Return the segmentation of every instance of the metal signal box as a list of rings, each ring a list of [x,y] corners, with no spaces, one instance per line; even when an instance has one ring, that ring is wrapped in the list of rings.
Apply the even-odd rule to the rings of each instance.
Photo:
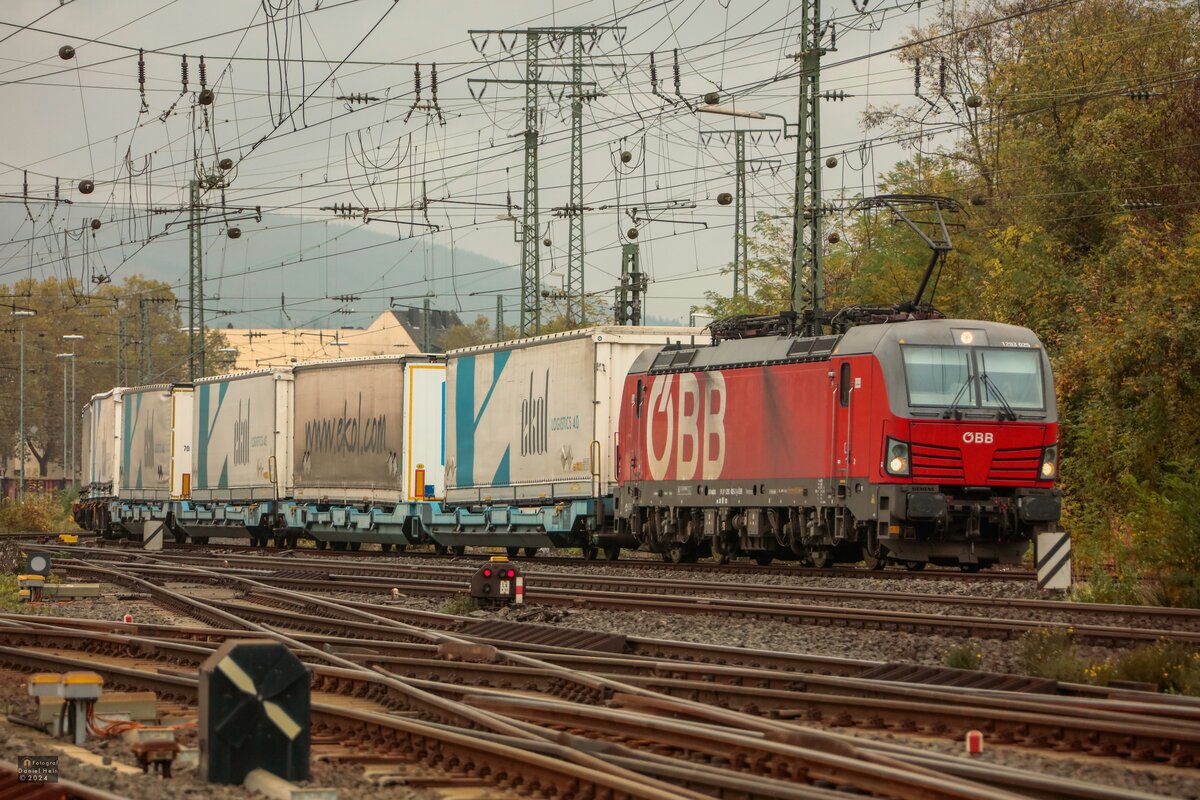
[[[504,557],[498,556],[493,558],[478,569],[472,578],[470,584],[470,593],[473,600],[481,605],[524,604],[524,580],[518,565],[509,561]]]

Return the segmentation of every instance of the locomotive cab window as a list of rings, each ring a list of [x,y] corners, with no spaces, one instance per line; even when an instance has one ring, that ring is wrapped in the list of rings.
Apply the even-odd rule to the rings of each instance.
[[[996,409],[1008,406],[1015,409],[1045,411],[1045,401],[1039,351],[983,347],[979,348],[906,345],[901,347],[909,406],[923,406]]]
[[[842,407],[849,407],[851,384],[851,364],[845,361],[840,368],[839,402]]]
[[[638,379],[634,401],[635,405],[635,416],[639,418],[641,417],[641,413],[643,401],[643,393],[644,389],[642,380]]]

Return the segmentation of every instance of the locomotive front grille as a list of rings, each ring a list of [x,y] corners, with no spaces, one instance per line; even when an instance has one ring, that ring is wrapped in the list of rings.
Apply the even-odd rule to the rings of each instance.
[[[945,481],[964,481],[963,461],[960,449],[917,443],[911,444],[912,474],[913,478],[926,478]]]
[[[989,482],[1001,481],[1006,482],[1033,482],[1038,481],[1042,455],[1042,449],[1038,447],[999,449],[995,451],[988,472],[988,478]]]

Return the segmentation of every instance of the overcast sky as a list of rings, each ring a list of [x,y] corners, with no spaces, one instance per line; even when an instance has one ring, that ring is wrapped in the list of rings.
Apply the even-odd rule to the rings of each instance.
[[[31,211],[16,229],[0,230],[0,284],[23,276],[65,275],[62,227],[77,232],[86,219],[50,202],[57,177],[62,197],[105,204],[93,256],[116,279],[136,271],[140,254],[186,232],[174,214],[148,214],[183,204],[196,155],[200,173],[212,173],[228,157],[226,216],[251,206],[296,218],[294,251],[249,256],[255,222],[241,220],[242,239],[226,239],[222,222],[204,226],[209,259],[228,272],[284,263],[239,296],[222,296],[223,308],[233,312],[279,294],[289,260],[321,258],[346,223],[329,224],[334,204],[392,210],[429,198],[427,211],[375,211],[369,228],[396,240],[396,259],[436,244],[481,252],[507,265],[518,265],[521,253],[504,205],[522,205],[524,88],[517,84],[469,84],[468,78],[521,78],[525,67],[525,39],[518,35],[468,35],[468,30],[599,25],[618,27],[587,38],[584,78],[598,94],[584,109],[586,277],[588,291],[612,290],[626,231],[637,226],[644,265],[652,277],[649,311],[682,319],[706,289],[728,290],[718,270],[732,259],[733,207],[716,204],[717,193],[733,190],[733,147],[718,134],[740,125],[762,131],[748,151],[756,162],[747,181],[750,211],[774,211],[791,200],[795,143],[779,139],[780,120],[756,122],[694,113],[674,96],[675,49],[682,95],[693,104],[707,91],[721,91],[723,104],[796,118],[799,3],[786,0],[617,0],[572,2],[422,2],[382,0],[121,0],[7,0],[0,9],[0,191],[19,205],[27,169]],[[824,4],[823,16],[837,20],[837,51],[826,55],[823,88],[856,96],[823,105],[823,157],[838,156],[838,166],[824,171],[826,195],[873,193],[874,177],[904,154],[862,130],[860,117],[867,104],[911,100],[914,76],[888,54],[841,63],[891,46],[915,25],[931,22],[933,6],[870,4],[864,16],[847,0]],[[557,287],[566,271],[567,221],[551,210],[567,203],[570,99],[552,84],[540,91],[540,234],[545,283]],[[329,281],[331,294],[363,294],[359,310],[383,309],[389,294],[343,259]],[[543,80],[566,80],[571,39],[551,39],[542,45]],[[431,103],[432,63],[438,70],[438,111],[414,103],[414,62],[421,63],[422,102]],[[210,106],[197,105],[201,55],[217,100]],[[138,48],[145,49],[145,111],[138,84]],[[77,188],[82,179],[94,180],[97,190],[86,199]],[[652,93],[650,66],[652,52],[662,94]],[[182,94],[181,60],[188,55],[189,90]],[[74,59],[59,59],[63,45],[75,47]],[[355,104],[336,98],[356,95],[374,99]],[[213,190],[204,199],[218,207],[221,192]],[[649,206],[634,222],[628,209]]]

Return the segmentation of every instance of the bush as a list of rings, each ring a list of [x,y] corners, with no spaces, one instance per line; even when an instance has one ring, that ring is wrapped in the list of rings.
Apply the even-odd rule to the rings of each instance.
[[[22,501],[6,499],[0,502],[0,532],[52,532],[76,529],[70,510],[71,500],[64,497],[72,496],[62,492],[27,493]]]
[[[1072,589],[1069,596],[1070,601],[1079,602],[1137,605],[1146,603],[1151,599],[1143,587],[1140,578],[1132,565],[1132,560],[1118,559],[1117,575],[1111,575],[1102,568],[1094,567],[1086,583],[1078,583]]]
[[[1029,632],[1022,636],[1018,643],[1019,651],[1018,660],[1025,672],[1030,675],[1068,682],[1085,682],[1088,678],[1087,667],[1082,660],[1075,644],[1072,629],[1040,629]]]
[[[473,611],[477,608],[474,602],[470,597],[462,596],[456,596],[444,603],[440,609],[440,613],[461,616],[466,615]]]
[[[1130,494],[1133,503],[1128,522],[1133,533],[1133,548],[1138,562],[1147,573],[1157,581],[1157,594],[1167,605],[1200,607],[1200,588],[1195,577],[1200,571],[1200,516],[1195,512],[1200,505],[1200,469],[1194,461],[1170,463],[1156,486],[1127,477],[1122,482]]]
[[[1150,645],[1139,646],[1106,665],[1108,669],[1102,673],[1106,683],[1111,680],[1137,681],[1155,685],[1160,692],[1194,695],[1200,694],[1200,653],[1180,643],[1163,641]]]
[[[982,653],[974,643],[968,642],[951,648],[945,652],[943,659],[945,666],[957,669],[978,670],[982,663]]]

